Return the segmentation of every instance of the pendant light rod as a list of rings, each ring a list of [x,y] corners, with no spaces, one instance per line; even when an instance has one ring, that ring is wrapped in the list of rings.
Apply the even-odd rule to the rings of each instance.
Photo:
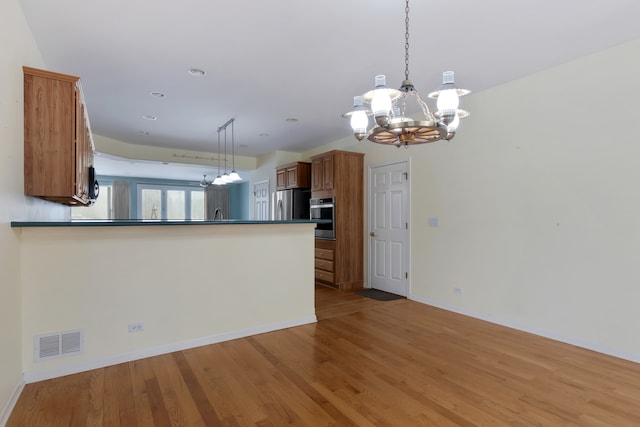
[[[234,126],[233,124],[235,120],[233,119],[231,119],[231,130],[232,150],[232,171],[235,172],[235,159],[234,140]]]
[[[225,129],[235,121],[235,118],[231,118],[224,124],[218,128],[218,132],[220,132]]]

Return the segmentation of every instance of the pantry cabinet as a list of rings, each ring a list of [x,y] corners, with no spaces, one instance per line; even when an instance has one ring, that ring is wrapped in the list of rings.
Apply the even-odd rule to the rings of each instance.
[[[23,67],[24,77],[24,193],[28,195],[67,205],[89,205],[94,197],[94,180],[92,175],[93,161],[93,144],[88,117],[79,78],[72,76],[27,67]]]
[[[335,240],[316,238],[315,245],[315,277],[316,283],[342,290],[358,289],[363,287],[364,273],[364,154],[338,150],[334,150],[311,158],[312,198],[333,198]]]

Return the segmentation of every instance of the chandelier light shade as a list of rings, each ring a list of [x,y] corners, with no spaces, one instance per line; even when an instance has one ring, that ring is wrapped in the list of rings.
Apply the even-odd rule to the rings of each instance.
[[[399,90],[386,87],[386,76],[376,75],[374,89],[361,96],[354,97],[354,105],[352,110],[342,115],[350,120],[354,135],[359,141],[366,138],[372,142],[400,147],[433,142],[441,140],[451,140],[455,135],[461,118],[467,117],[469,113],[459,108],[459,98],[470,93],[471,91],[455,87],[454,71],[444,71],[441,89],[429,93],[429,98],[436,99],[437,111],[433,113],[422,99],[409,78],[409,0],[405,1],[405,78]],[[406,115],[406,108],[409,97],[414,97],[424,116],[424,120],[413,120]],[[374,127],[369,130],[369,115],[374,116]],[[371,105],[369,109],[365,106],[365,102]]]

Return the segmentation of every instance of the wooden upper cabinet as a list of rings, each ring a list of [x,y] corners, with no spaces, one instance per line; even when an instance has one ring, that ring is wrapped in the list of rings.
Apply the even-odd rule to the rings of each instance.
[[[276,185],[278,190],[293,188],[309,188],[311,180],[311,164],[304,162],[297,162],[279,167],[276,171]]]
[[[24,75],[24,191],[27,195],[69,205],[86,205],[90,204],[89,193],[89,169],[93,164],[93,143],[79,78],[71,76],[27,67],[23,67]]]
[[[325,154],[318,157],[314,157],[312,160],[312,183],[311,190],[314,191],[333,190],[334,186],[334,158],[333,154]]]
[[[277,190],[287,189],[287,176],[286,169],[279,169],[277,170],[276,171],[276,184]]]

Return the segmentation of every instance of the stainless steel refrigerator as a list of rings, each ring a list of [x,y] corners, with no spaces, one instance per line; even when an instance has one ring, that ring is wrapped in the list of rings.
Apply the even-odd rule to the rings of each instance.
[[[272,208],[272,218],[275,220],[284,220],[309,219],[309,209],[310,191],[308,190],[294,189],[289,189],[285,190],[280,190],[273,193]]]

